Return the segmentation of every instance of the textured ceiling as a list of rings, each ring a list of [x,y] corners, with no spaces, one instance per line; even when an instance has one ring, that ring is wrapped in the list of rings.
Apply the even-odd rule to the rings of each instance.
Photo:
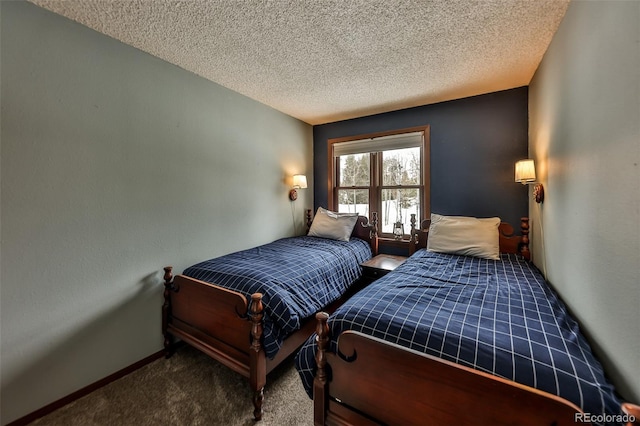
[[[318,124],[497,91],[528,85],[568,6],[569,0],[275,0],[30,0],[35,4],[62,15],[310,124]]]

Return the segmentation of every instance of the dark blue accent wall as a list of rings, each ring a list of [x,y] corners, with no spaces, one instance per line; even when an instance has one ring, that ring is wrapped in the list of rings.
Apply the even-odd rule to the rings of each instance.
[[[314,142],[314,192],[315,208],[328,205],[327,139],[426,125],[430,125],[431,157],[431,211],[440,214],[484,217],[497,216],[519,228],[520,217],[528,215],[527,188],[514,182],[514,165],[517,160],[528,157],[528,86],[514,89],[483,95],[315,126],[313,130]]]

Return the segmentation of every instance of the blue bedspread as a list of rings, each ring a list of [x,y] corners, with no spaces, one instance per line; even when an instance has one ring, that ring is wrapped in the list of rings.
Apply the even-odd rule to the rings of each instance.
[[[184,275],[227,288],[242,293],[250,300],[251,293],[262,292],[265,312],[264,323],[264,341],[265,353],[269,358],[273,358],[281,346],[283,339],[292,332],[300,328],[302,320],[312,315],[340,297],[361,275],[360,263],[370,258],[372,254],[368,242],[354,237],[348,242],[305,236],[280,239],[265,245],[233,253],[199,263],[184,270]]]
[[[500,261],[428,252],[424,249],[417,252],[393,272],[379,279],[358,293],[332,315],[329,320],[332,339],[331,350],[336,351],[335,339],[344,330],[356,330],[425,353],[533,387],[567,399],[591,414],[620,414],[620,403],[611,384],[606,380],[601,365],[594,357],[576,322],[570,317],[565,306],[548,286],[540,272],[531,264],[512,255],[502,255]],[[316,347],[314,334],[304,345],[296,358],[296,365],[307,392],[312,395]]]

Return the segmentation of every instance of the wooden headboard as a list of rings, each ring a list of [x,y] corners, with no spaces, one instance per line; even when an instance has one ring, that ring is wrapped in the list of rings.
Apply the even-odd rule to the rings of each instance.
[[[520,226],[521,230],[521,235],[515,235],[513,226],[505,222],[501,222],[499,226],[499,248],[501,253],[514,253],[523,256],[526,260],[530,260],[529,241],[529,217],[522,217]],[[422,221],[419,230],[416,226],[415,215],[412,214],[411,222],[410,245],[409,250],[412,255],[418,248],[426,248],[427,244],[429,228],[431,221],[428,219]]]
[[[359,216],[352,232],[351,236],[359,238],[366,241],[370,244],[374,256],[378,253],[377,225],[378,221],[377,216],[377,212],[372,212],[372,219],[370,222],[367,216]],[[306,216],[307,234],[311,226],[313,218],[311,209],[306,209]]]

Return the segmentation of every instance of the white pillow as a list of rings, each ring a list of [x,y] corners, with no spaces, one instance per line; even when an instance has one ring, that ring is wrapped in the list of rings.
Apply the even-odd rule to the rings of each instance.
[[[431,214],[431,222],[428,236],[427,247],[428,251],[472,256],[495,260],[500,260],[499,245],[499,233],[498,228],[501,221],[500,217],[486,218],[480,218],[456,216],[444,216],[436,214]]]
[[[349,241],[352,232],[358,218],[358,213],[338,213],[327,210],[319,206],[316,213],[309,231],[307,235],[317,237],[333,239],[343,241]]]

